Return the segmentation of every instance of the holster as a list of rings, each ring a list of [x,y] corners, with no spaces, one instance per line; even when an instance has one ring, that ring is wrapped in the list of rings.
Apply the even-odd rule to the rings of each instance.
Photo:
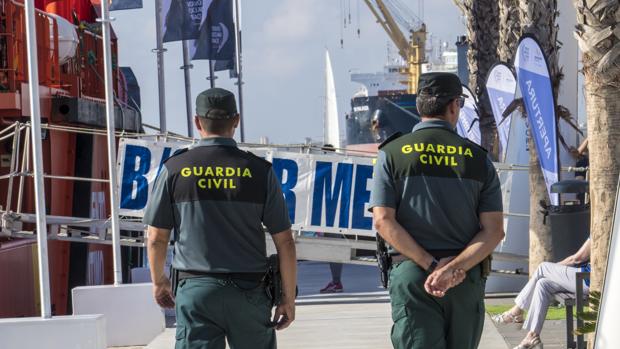
[[[268,267],[264,280],[265,286],[265,290],[269,299],[270,299],[272,303],[272,307],[280,304],[282,300],[283,293],[282,280],[279,263],[279,258],[277,254],[274,254],[269,256],[267,261]],[[295,295],[295,299],[298,294],[298,289],[296,286]]]
[[[172,294],[176,297],[177,290],[179,282],[179,272],[174,267],[170,266],[170,276],[171,284]]]
[[[377,245],[376,254],[378,266],[380,270],[380,275],[381,283],[384,288],[388,288],[389,274],[390,270],[392,266],[392,259],[388,252],[387,244],[383,238],[378,234],[376,234],[376,239]]]
[[[486,279],[490,274],[491,273],[492,261],[492,255],[489,255],[480,263],[481,267],[481,276]]]
[[[272,303],[272,307],[280,304],[282,297],[282,283],[280,271],[279,266],[279,259],[277,254],[273,254],[268,257],[268,267],[267,272],[265,276],[265,289],[268,297]]]

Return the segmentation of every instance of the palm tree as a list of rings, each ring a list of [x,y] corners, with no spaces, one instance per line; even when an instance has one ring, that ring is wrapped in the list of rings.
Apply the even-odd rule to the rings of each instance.
[[[525,0],[518,0],[518,11],[522,34],[530,33],[535,35],[538,39],[542,49],[548,59],[554,96],[557,96],[561,74],[558,64],[558,55],[557,36],[558,28],[555,22],[558,14],[557,9],[557,0],[539,0],[535,1]],[[544,224],[540,206],[541,202],[548,204],[549,199],[537,152],[530,136],[529,145],[530,152],[529,175],[530,196],[529,249],[529,270],[534,271],[541,262],[551,260],[553,254],[550,224]]]
[[[482,146],[490,150],[496,160],[498,152],[494,141],[496,137],[496,127],[486,91],[485,81],[488,71],[498,60],[497,50],[499,37],[498,26],[499,10],[497,0],[454,0],[455,4],[459,7],[466,19],[467,25],[467,36],[469,48],[467,56],[469,71],[469,85],[479,102],[479,112],[482,141]]]
[[[521,28],[519,19],[518,0],[499,0],[499,39],[497,49],[497,53],[500,61],[505,62],[512,62],[517,48],[518,40],[521,34]]]
[[[591,288],[600,291],[606,268],[608,249],[613,218],[614,201],[620,170],[620,97],[620,40],[618,30],[620,26],[620,5],[618,1],[596,1],[576,0],[577,22],[576,36],[583,54],[583,71],[585,78],[585,95],[587,116],[590,162],[591,233],[592,243],[592,279]]]

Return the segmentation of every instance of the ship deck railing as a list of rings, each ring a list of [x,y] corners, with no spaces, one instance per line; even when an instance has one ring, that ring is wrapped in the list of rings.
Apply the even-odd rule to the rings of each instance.
[[[336,263],[358,264],[365,265],[376,265],[377,261],[374,252],[376,248],[376,241],[373,237],[343,234],[342,238],[328,237],[312,234],[302,231],[294,231],[294,237],[298,259]],[[111,223],[110,219],[95,219],[47,215],[47,222],[49,229],[48,240],[53,240],[84,243],[93,243],[111,245],[112,241]],[[17,214],[13,212],[0,211],[0,217],[2,221],[2,232],[0,236],[24,239],[36,239],[36,231],[22,229],[24,224],[34,224],[36,220],[36,214]],[[146,225],[134,219],[121,218],[120,223],[121,232],[120,245],[130,247],[145,247],[145,235]],[[495,251],[492,256],[494,261],[517,263],[527,263],[528,257],[510,253]],[[506,276],[525,277],[529,274],[521,268],[510,270],[493,270],[493,274]],[[276,253],[275,246],[271,241],[271,236],[266,234],[268,254]]]

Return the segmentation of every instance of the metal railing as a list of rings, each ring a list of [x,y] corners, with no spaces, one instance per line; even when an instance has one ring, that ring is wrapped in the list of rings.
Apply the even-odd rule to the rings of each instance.
[[[0,175],[0,181],[8,180],[7,192],[5,205],[1,206],[0,213],[3,217],[3,234],[24,237],[34,237],[35,231],[20,231],[21,224],[12,224],[9,222],[31,223],[30,213],[23,213],[25,179],[34,176],[30,164],[30,123],[16,122],[0,131],[0,142],[11,140],[12,144],[12,150],[10,164],[8,173]],[[78,240],[82,238],[87,238],[88,242],[107,243],[106,239],[109,234],[87,232],[78,228],[90,227],[100,229],[102,222],[107,222],[104,229],[108,230],[109,220],[98,220],[80,217],[63,217],[63,220],[51,220],[50,225],[57,234],[52,234],[51,238]],[[327,153],[341,157],[360,156],[360,150],[339,149],[335,152],[331,151],[327,152],[320,146],[308,143],[302,144],[269,144],[243,143],[242,146],[249,148],[267,148],[304,153]],[[191,144],[198,140],[172,133],[159,134],[161,133],[150,134],[121,131],[115,131],[115,138],[152,139],[166,141],[173,141]],[[106,131],[102,129],[65,125],[42,124],[42,130],[47,131],[56,131],[97,136],[106,136]],[[110,179],[62,175],[44,173],[44,179],[78,181],[108,184]],[[122,230],[142,231],[145,227],[134,218],[125,217],[121,219]],[[509,164],[496,164],[497,172],[514,171],[528,171],[528,166]],[[123,242],[132,245],[143,243],[143,239],[125,236]],[[530,218],[528,213],[503,212],[507,216],[525,218]],[[584,171],[588,168],[564,167],[565,171]],[[18,189],[15,190],[15,179],[19,180]],[[374,155],[371,151],[366,157]],[[356,238],[348,242],[356,242]],[[97,236],[94,240],[91,235]],[[16,199],[16,205],[12,205]],[[13,215],[11,219],[6,218]]]

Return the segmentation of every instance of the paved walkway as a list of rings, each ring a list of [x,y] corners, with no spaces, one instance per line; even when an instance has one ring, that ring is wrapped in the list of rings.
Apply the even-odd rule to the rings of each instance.
[[[346,293],[334,295],[322,295],[317,292],[329,279],[329,268],[326,263],[310,262],[301,262],[299,269],[299,286],[300,292],[297,309],[297,320],[290,328],[278,333],[278,348],[313,349],[327,349],[331,348],[346,349],[387,349],[392,348],[389,337],[391,324],[389,299],[386,291],[379,286],[379,277],[376,267],[345,265],[343,273],[343,282]],[[506,343],[487,317],[480,349],[507,349]],[[174,337],[174,328],[169,328],[146,348],[149,349],[173,349]]]
[[[286,349],[290,348],[299,349],[392,349],[389,337],[391,322],[389,315],[389,303],[372,303],[370,304],[342,304],[302,305],[297,307],[297,314],[298,320],[288,329],[278,333],[278,347]],[[487,318],[480,349],[503,349],[507,348],[506,342]],[[147,349],[173,349],[174,337],[174,329],[170,328],[149,345]]]

